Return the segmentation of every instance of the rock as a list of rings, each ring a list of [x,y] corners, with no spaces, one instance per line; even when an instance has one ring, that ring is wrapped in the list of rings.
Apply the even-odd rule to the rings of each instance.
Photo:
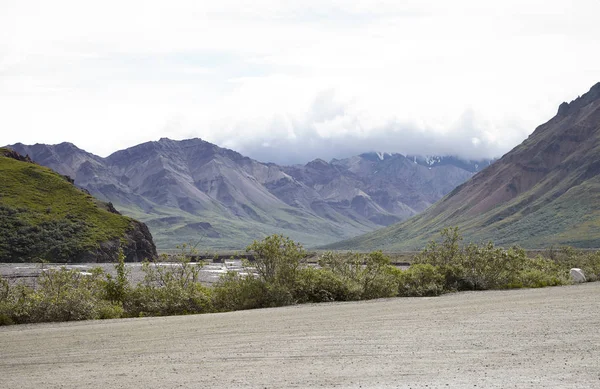
[[[120,215],[122,214],[118,211],[116,209],[112,203],[113,202],[108,202],[106,205],[108,211],[114,214]]]
[[[583,271],[581,269],[577,268],[572,268],[570,271],[571,278],[573,279],[573,282],[578,283],[582,283],[586,282],[586,278]]]
[[[157,257],[157,251],[151,234],[146,224],[135,220],[132,221],[133,227],[126,235],[125,240],[126,244],[124,250],[127,262],[140,262],[146,259],[152,259]]]
[[[569,111],[569,104],[566,102],[564,102],[560,104],[557,115],[561,116],[565,116],[568,115]]]
[[[15,151],[9,148],[0,148],[0,155],[20,161],[29,163],[36,164],[29,156],[30,155],[23,156]]]

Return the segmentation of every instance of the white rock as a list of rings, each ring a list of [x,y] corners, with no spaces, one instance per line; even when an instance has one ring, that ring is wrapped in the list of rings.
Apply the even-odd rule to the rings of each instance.
[[[586,279],[584,273],[581,269],[577,268],[572,268],[570,271],[571,278],[572,278],[575,283],[581,283],[586,282]]]

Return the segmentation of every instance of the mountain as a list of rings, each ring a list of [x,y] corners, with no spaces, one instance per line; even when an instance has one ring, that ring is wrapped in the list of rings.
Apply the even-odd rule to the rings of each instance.
[[[407,250],[420,249],[444,227],[457,226],[468,240],[475,241],[491,240],[503,245],[517,244],[527,248],[544,248],[553,245],[569,245],[585,248],[600,248],[600,82],[591,88],[589,92],[569,103],[561,103],[556,116],[536,129],[525,141],[490,166],[475,175],[426,211],[404,222],[349,240],[327,246],[336,249],[364,249]]]
[[[59,174],[46,167],[35,164],[29,157],[24,157],[11,150],[2,148],[0,152],[0,176],[2,180],[0,187],[0,262],[26,262],[44,260],[55,262],[100,262],[113,261],[118,258],[119,247],[122,247],[128,261],[138,261],[156,256],[156,249],[149,231],[144,224],[119,214],[111,204],[96,200],[88,193],[76,187],[70,178]]]
[[[451,158],[433,157],[438,163],[428,164],[425,157],[408,158],[400,154],[367,153],[350,158],[328,162],[318,159],[304,165],[286,166],[260,162],[199,139],[176,141],[164,138],[158,141],[144,143],[115,153],[105,158],[95,156],[69,143],[54,145],[35,144],[31,146],[16,144],[9,147],[41,164],[74,178],[76,184],[103,200],[112,202],[122,212],[147,223],[161,248],[170,248],[181,243],[199,241],[201,246],[222,249],[238,249],[268,234],[281,233],[307,245],[325,244],[358,235],[403,220],[424,210],[489,162],[462,161]]]

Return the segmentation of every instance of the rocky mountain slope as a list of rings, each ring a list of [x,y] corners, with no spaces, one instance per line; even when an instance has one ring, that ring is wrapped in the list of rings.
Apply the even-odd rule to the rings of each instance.
[[[504,245],[518,244],[530,248],[540,248],[555,245],[571,245],[579,247],[600,247],[600,82],[587,93],[571,102],[561,104],[556,116],[546,123],[540,126],[519,146],[454,190],[442,200],[424,212],[405,222],[343,242],[336,243],[328,247],[344,249],[379,249],[396,250],[419,249],[441,229],[448,226],[459,226],[467,239],[475,241],[491,240]]]
[[[113,261],[117,259],[119,247],[122,247],[128,261],[138,261],[156,256],[156,248],[146,225],[130,218],[120,215],[110,204],[96,200],[89,194],[76,187],[70,178],[59,174],[46,167],[41,166],[9,149],[0,149],[0,176],[2,180],[0,187],[0,262],[23,262],[43,260],[55,262],[100,262]]]
[[[305,165],[283,166],[257,161],[199,139],[176,141],[164,138],[156,142],[147,142],[102,158],[86,152],[69,143],[54,145],[37,144],[32,146],[17,144],[10,147],[42,164],[74,178],[76,184],[101,199],[113,202],[119,211],[147,222],[160,248],[170,248],[180,243],[200,241],[202,247],[238,249],[267,234],[282,233],[309,246],[328,243],[358,235],[403,220],[424,210],[489,162],[461,161],[454,158],[439,158],[408,157],[398,154],[367,153],[356,157],[328,162],[317,159]]]

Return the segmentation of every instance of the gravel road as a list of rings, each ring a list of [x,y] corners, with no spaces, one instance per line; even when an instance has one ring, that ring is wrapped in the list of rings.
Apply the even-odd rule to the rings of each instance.
[[[600,282],[583,285],[527,290],[460,293],[434,298],[399,298],[356,303],[336,303],[203,315],[0,327],[0,388],[280,388],[284,387],[403,388],[600,388]]]

